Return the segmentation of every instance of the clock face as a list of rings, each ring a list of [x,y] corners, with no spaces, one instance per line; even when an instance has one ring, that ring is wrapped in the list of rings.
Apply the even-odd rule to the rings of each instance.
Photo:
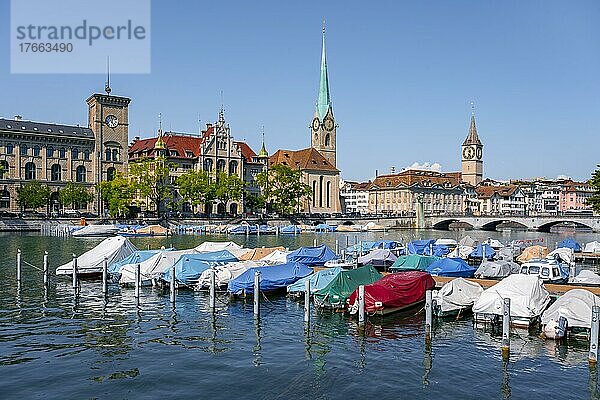
[[[105,118],[105,122],[110,128],[114,128],[118,126],[118,118],[114,115],[109,115]]]
[[[312,128],[314,131],[318,130],[320,126],[320,122],[318,118],[316,117],[315,117],[312,122]]]
[[[330,118],[326,118],[324,122],[325,128],[326,130],[331,131],[333,130],[335,125],[333,120]]]
[[[463,158],[467,160],[468,160],[472,159],[475,155],[475,152],[473,148],[471,147],[466,147],[463,151]]]
[[[482,159],[482,148],[480,147],[478,147],[476,151],[476,158],[480,160]]]

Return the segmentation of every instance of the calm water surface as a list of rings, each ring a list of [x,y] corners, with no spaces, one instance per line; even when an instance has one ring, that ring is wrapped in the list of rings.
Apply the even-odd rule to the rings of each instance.
[[[510,362],[502,363],[499,337],[472,327],[472,320],[437,322],[431,347],[424,344],[423,314],[370,319],[364,336],[358,334],[355,322],[340,314],[314,312],[309,331],[304,329],[302,305],[284,297],[270,296],[262,304],[262,317],[257,321],[252,317],[252,303],[231,302],[220,295],[216,315],[209,314],[206,294],[179,291],[175,308],[169,304],[168,293],[145,287],[138,305],[131,290],[112,286],[107,301],[101,296],[99,282],[83,282],[79,296],[74,295],[68,280],[52,278],[48,290],[44,292],[41,273],[32,267],[24,266],[22,288],[18,289],[15,282],[15,256],[17,247],[22,249],[25,261],[41,267],[43,251],[48,250],[51,269],[99,243],[100,239],[57,238],[32,235],[1,235],[0,240],[0,366],[0,399],[169,398],[229,399],[233,397],[260,399],[418,399],[422,398],[455,399],[487,398],[540,399],[559,398],[570,399],[599,398],[597,372],[587,367],[587,343],[570,342],[558,345],[521,332],[513,338]],[[344,247],[347,238],[340,233],[283,237],[230,237],[246,246],[281,245],[292,248],[312,244],[314,238],[333,247],[337,238]],[[166,239],[133,239],[137,247],[172,245],[181,248],[196,246],[207,237],[180,236]],[[557,234],[468,232],[472,236],[483,238],[490,236],[504,241],[543,236],[551,246],[565,237]],[[463,236],[447,232],[400,232],[387,233],[384,238],[451,237]],[[598,234],[575,234],[580,243],[598,239]],[[379,239],[383,234],[360,234],[358,240]],[[357,235],[351,234],[348,240],[353,243]],[[225,235],[212,239],[225,240]]]

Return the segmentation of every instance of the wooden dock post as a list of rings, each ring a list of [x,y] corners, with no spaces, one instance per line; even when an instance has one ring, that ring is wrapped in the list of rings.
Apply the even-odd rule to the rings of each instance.
[[[170,301],[174,306],[175,302],[175,286],[176,282],[175,275],[175,259],[171,268],[170,291]]]
[[[260,307],[259,308],[260,302],[260,273],[259,271],[255,271],[254,278],[254,285],[253,302],[254,306],[253,310],[254,314],[255,317],[259,317]]]
[[[505,298],[503,304],[503,315],[502,338],[502,354],[503,358],[508,359],[510,352],[510,324],[511,320],[510,313],[510,302],[511,304],[510,298]]]
[[[431,340],[432,333],[433,313],[433,309],[432,290],[427,290],[425,298],[425,309],[426,313],[425,324],[425,336],[427,342]]]
[[[77,287],[77,258],[75,254],[72,254],[72,286],[75,290]]]
[[[600,322],[600,306],[593,306],[592,309],[591,332],[590,337],[590,349],[588,359],[590,364],[596,364],[598,360],[598,345]]]
[[[138,262],[135,267],[135,298],[138,299],[139,299],[140,295],[141,277],[140,270],[140,265]]]
[[[340,252],[339,240],[337,238],[335,241],[335,254],[339,256]]]
[[[364,289],[364,285],[360,285],[358,288],[358,308],[359,306],[358,313],[358,321],[359,329],[363,329],[365,324],[365,304]]]
[[[43,282],[45,288],[48,284],[48,252],[46,251],[44,252],[43,261]]]
[[[212,312],[215,308],[215,284],[216,286],[215,277],[215,271],[214,267],[211,267],[210,272],[210,277],[209,298],[209,306]]]
[[[102,280],[102,292],[106,297],[108,290],[108,284],[107,286],[108,280],[108,260],[105,256],[103,261]]]
[[[16,261],[16,278],[18,283],[20,284],[21,280],[21,250],[19,249],[17,250]]]
[[[311,323],[310,322],[310,281],[308,278],[305,282],[305,286],[304,317],[304,322],[307,324]]]

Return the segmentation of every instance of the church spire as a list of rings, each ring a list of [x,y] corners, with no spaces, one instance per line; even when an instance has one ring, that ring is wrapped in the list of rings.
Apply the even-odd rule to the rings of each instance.
[[[260,152],[259,150],[258,158],[268,158],[269,156],[265,146],[265,138],[264,127],[263,125],[262,132],[262,146]]]
[[[320,80],[318,97],[317,104],[317,111],[318,117],[322,120],[325,116],[331,104],[329,89],[327,66],[326,58],[325,37],[325,21],[323,21],[322,36],[322,51],[320,71]]]
[[[472,110],[471,116],[470,125],[467,137],[463,143],[463,146],[468,145],[480,145],[482,144],[478,136],[477,131],[475,119],[475,115],[474,104],[475,103],[471,102],[471,106]]]

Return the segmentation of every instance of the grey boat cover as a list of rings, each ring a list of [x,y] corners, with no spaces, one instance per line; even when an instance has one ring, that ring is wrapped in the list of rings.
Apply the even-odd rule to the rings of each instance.
[[[456,240],[447,238],[440,238],[442,239],[437,239],[434,244],[437,245],[455,246],[458,244]]]
[[[592,241],[592,242],[587,243],[584,248],[583,252],[588,253],[600,253],[600,242],[596,241]]]
[[[447,257],[452,258],[458,258],[467,259],[469,256],[474,250],[474,248],[470,246],[463,245],[459,245],[447,255]]]
[[[197,254],[198,252],[193,249],[187,249],[185,250],[162,250],[146,260],[140,263],[140,271],[142,282],[147,281],[161,277],[164,271],[176,263],[183,254]],[[131,284],[135,283],[135,276],[136,264],[129,264],[123,266],[121,269],[121,276],[119,280],[119,284]]]
[[[520,253],[520,248],[514,247],[506,246],[497,250],[497,258],[505,260],[513,261]]]
[[[514,273],[518,273],[520,268],[519,264],[511,261],[503,260],[489,261],[491,260],[484,260],[476,271],[474,276],[477,278],[503,278],[509,275]]]
[[[574,264],[575,260],[575,256],[574,251],[570,248],[561,247],[556,249],[548,254],[547,258],[557,259],[558,258],[563,262],[569,264]]]
[[[107,258],[108,265],[123,260],[137,250],[133,244],[125,237],[119,236],[115,236],[106,239],[90,250],[77,257],[77,267],[78,273],[87,274],[91,274],[102,273],[104,258]],[[56,270],[56,275],[68,275],[72,274],[72,260],[60,266]]]
[[[440,290],[433,293],[433,300],[439,305],[442,312],[447,312],[469,308],[478,300],[483,291],[482,286],[475,282],[470,281],[463,278],[457,278],[445,283]]]
[[[464,237],[457,243],[460,245],[465,246],[476,247],[479,243],[479,241],[475,239],[468,235]]]
[[[579,274],[571,279],[568,283],[581,284],[596,285],[600,285],[600,275],[597,274],[590,270],[584,269],[579,272]]]
[[[550,297],[548,292],[545,288],[541,279],[534,275],[512,274],[493,286],[483,291],[480,297],[473,307],[474,314],[488,314],[503,315],[503,302],[505,298],[510,298],[511,302],[510,313],[511,317],[531,318],[541,315],[548,305],[550,301]]]
[[[260,267],[269,265],[266,261],[258,260],[248,260],[246,261],[241,261],[228,263],[224,265],[215,266],[215,283],[217,287],[226,286],[230,280],[237,278],[249,268]],[[198,290],[205,288],[209,288],[210,284],[210,268],[201,273],[196,288]]]
[[[376,266],[383,265],[391,265],[397,260],[397,256],[388,249],[374,249],[367,254],[358,258],[358,263],[363,265],[372,264]]]
[[[542,315],[542,325],[546,325],[551,321],[558,321],[561,316],[566,319],[569,327],[591,328],[591,323],[592,307],[596,305],[600,305],[600,298],[589,291],[584,289],[571,289],[563,295],[546,310]]]

